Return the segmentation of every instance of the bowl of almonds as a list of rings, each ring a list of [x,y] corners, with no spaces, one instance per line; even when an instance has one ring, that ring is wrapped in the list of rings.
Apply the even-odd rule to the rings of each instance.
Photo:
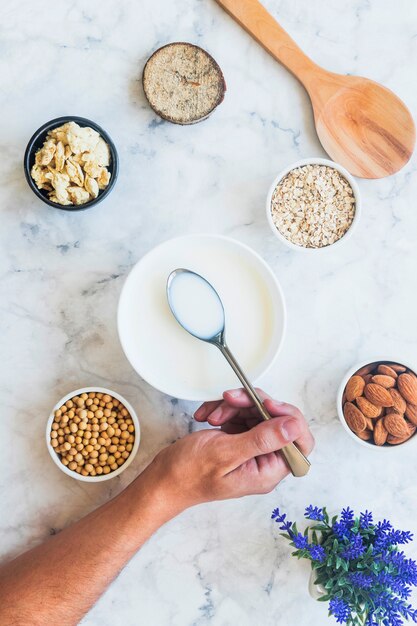
[[[392,360],[376,360],[372,362],[367,362],[351,368],[344,378],[338,391],[337,404],[339,417],[344,428],[357,442],[375,449],[388,449],[409,444],[414,440],[417,427],[417,377],[414,369],[403,362]]]
[[[267,195],[266,208],[267,220],[275,236],[290,249],[309,252],[319,250],[327,250],[344,242],[351,236],[359,220],[361,205],[358,184],[345,168],[330,160],[321,158],[312,158],[299,161],[286,168],[274,180]]]
[[[35,132],[28,143],[24,157],[24,170],[27,181],[32,190],[42,201],[55,208],[66,210],[78,210],[90,208],[103,200],[113,190],[118,174],[118,155],[114,144],[107,132],[94,122],[83,117],[60,117],[46,123]]]
[[[140,439],[140,426],[136,413],[130,404],[119,394],[104,388],[95,388],[87,387],[69,393],[56,404],[49,417],[46,429],[46,443],[52,459],[63,472],[78,480],[89,482],[100,482],[117,476],[127,468],[133,460],[138,450]]]

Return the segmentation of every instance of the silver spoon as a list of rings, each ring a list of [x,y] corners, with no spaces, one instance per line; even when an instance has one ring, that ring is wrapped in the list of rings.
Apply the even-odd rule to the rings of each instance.
[[[223,304],[216,290],[207,280],[197,273],[182,268],[172,271],[167,280],[167,297],[170,308],[178,323],[188,332],[196,338],[216,346],[225,357],[254,403],[264,420],[269,420],[271,417],[258,394],[245,375],[226,343],[225,334],[225,316]],[[294,443],[292,443],[280,449],[293,475],[299,477],[307,475],[311,464]],[[194,304],[198,303],[201,315],[196,316],[189,305],[191,292],[194,299]]]

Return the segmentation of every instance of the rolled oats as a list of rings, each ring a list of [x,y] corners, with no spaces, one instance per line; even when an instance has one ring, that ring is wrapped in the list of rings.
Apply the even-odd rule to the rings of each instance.
[[[355,216],[355,197],[352,187],[339,171],[327,165],[310,164],[291,170],[278,184],[273,193],[271,203],[271,213],[274,224],[280,233],[293,244],[308,248],[319,248],[331,245],[344,236],[349,229]]]

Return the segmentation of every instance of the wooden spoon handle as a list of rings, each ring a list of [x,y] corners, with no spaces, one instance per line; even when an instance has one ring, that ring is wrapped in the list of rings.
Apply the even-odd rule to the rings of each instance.
[[[317,73],[322,71],[298,46],[294,41],[263,6],[258,0],[215,0],[256,40],[277,60],[290,70],[305,86]]]

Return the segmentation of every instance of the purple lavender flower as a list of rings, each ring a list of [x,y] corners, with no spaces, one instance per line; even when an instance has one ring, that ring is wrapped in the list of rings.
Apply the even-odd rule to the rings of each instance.
[[[318,532],[316,524],[311,524],[312,535],[299,533],[294,525],[277,508],[271,515],[280,525],[296,549],[295,556],[310,559],[321,584],[325,585],[329,600],[329,614],[334,616],[338,624],[363,624],[367,626],[403,626],[406,619],[417,624],[417,611],[409,603],[412,587],[417,587],[417,563],[399,550],[399,546],[406,544],[413,540],[412,532],[395,530],[388,520],[375,523],[371,512],[365,510],[356,519],[353,511],[348,506],[330,527],[325,509],[310,505],[305,510],[305,517],[315,522],[324,522]]]
[[[273,510],[271,517],[274,521],[280,524],[281,524],[279,528],[284,532],[288,533],[291,537],[293,533],[291,529],[292,525],[292,521],[285,521],[286,519],[286,514],[281,514],[279,508],[277,508]]]
[[[326,553],[324,549],[321,545],[310,545],[309,550],[310,554],[313,561],[323,562],[326,556]]]
[[[363,529],[364,528],[369,528],[370,526],[373,522],[373,518],[372,513],[366,510],[365,512],[360,513],[360,523]]]
[[[363,543],[362,535],[354,535],[351,539],[349,543],[344,549],[341,553],[342,557],[347,560],[353,560],[358,558],[363,555],[366,549]]]
[[[335,617],[337,622],[342,624],[347,622],[351,615],[351,610],[348,605],[342,598],[335,597],[330,600],[329,605],[329,613]]]
[[[372,586],[374,582],[374,578],[372,576],[368,575],[363,572],[353,572],[348,575],[349,580],[353,586],[359,589],[368,589]]]
[[[313,505],[309,505],[305,510],[305,514],[304,514],[307,519],[318,521],[324,521],[325,517],[323,509],[316,506],[314,508]]]
[[[299,534],[293,536],[292,540],[294,544],[297,549],[309,549],[310,545],[307,537],[301,534],[301,533],[297,533]]]

